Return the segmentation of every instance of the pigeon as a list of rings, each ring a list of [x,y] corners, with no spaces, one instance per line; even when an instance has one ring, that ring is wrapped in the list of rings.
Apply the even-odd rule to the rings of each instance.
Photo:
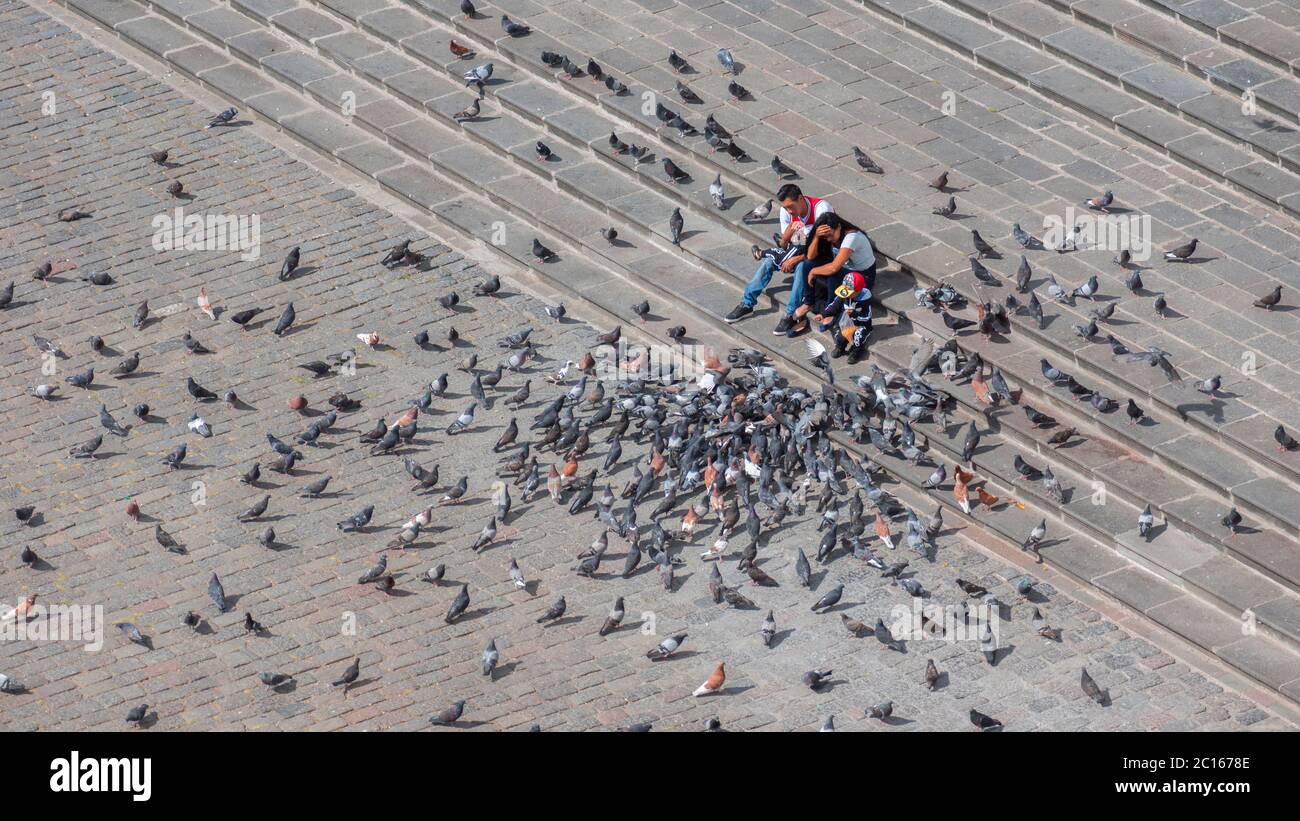
[[[73,457],[73,459],[94,459],[95,453],[104,442],[104,436],[100,435],[88,440],[68,449],[68,455]]]
[[[1139,514],[1138,521],[1138,528],[1139,536],[1149,542],[1151,529],[1154,523],[1154,519],[1150,504],[1147,504],[1143,511]]]
[[[969,719],[972,725],[982,731],[1000,730],[1003,726],[1002,722],[997,720],[974,709],[970,709],[969,714]]]
[[[1282,290],[1282,286],[1277,284],[1271,292],[1255,300],[1252,304],[1256,307],[1262,308],[1270,311],[1280,302]]]
[[[337,529],[344,532],[359,532],[368,525],[373,516],[374,510],[374,506],[370,504],[357,513],[350,517],[341,521],[336,524]]]
[[[1110,190],[1106,190],[1102,195],[1088,199],[1083,203],[1089,208],[1095,210],[1099,210],[1105,213],[1109,213],[1109,208],[1114,200],[1114,195]]]
[[[668,63],[673,70],[678,73],[684,73],[690,70],[690,66],[688,62],[679,56],[675,50],[671,50],[668,59]]]
[[[555,621],[561,618],[567,609],[567,605],[564,596],[560,596],[535,622],[539,624],[549,621]]]
[[[535,238],[532,240],[532,255],[539,260],[543,262],[550,262],[556,258],[555,253],[542,244]]]
[[[1300,446],[1296,439],[1289,435],[1283,425],[1279,424],[1274,431],[1274,438],[1277,443],[1279,448],[1279,452],[1296,451]]]
[[[459,700],[435,716],[430,718],[430,722],[436,726],[453,726],[462,716],[466,702],[463,700]]]
[[[742,218],[742,222],[760,222],[766,220],[772,211],[774,200],[768,199],[765,203],[761,204],[753,209]]]
[[[1187,243],[1176,247],[1164,253],[1164,260],[1174,262],[1185,262],[1190,258],[1197,248],[1198,242],[1197,238],[1193,238]]]
[[[360,671],[360,657],[354,659],[337,680],[332,681],[330,686],[337,687],[342,687],[345,695],[352,684],[358,680]]]
[[[459,123],[471,121],[475,119],[479,116],[481,109],[481,97],[475,97],[467,107],[457,112],[452,115],[453,120]],[[400,256],[392,263],[385,263],[386,266],[393,264],[405,258],[406,252],[404,248],[401,258]]]
[[[210,129],[217,126],[223,126],[228,124],[234,119],[238,112],[236,108],[230,107],[221,112],[211,119],[206,127]]]
[[[119,436],[124,436],[128,435],[129,429],[122,426],[116,420],[107,410],[106,406],[102,402],[99,411],[99,417],[101,425],[110,432]]]
[[[226,612],[228,608],[228,603],[226,599],[224,589],[217,574],[213,573],[208,584],[207,592],[220,613]]]
[[[148,704],[140,704],[128,711],[126,717],[126,723],[131,724],[135,724],[137,728],[142,727],[147,714],[148,708]]]
[[[698,105],[703,103],[703,100],[693,91],[688,87],[679,81],[675,82],[675,90],[680,98],[686,103]]]
[[[175,448],[170,454],[161,461],[171,469],[178,469],[186,457],[187,451],[187,446],[183,443]]]
[[[1221,519],[1221,524],[1229,530],[1230,534],[1235,535],[1238,533],[1238,529],[1243,519],[1236,507],[1232,507]]]
[[[486,81],[491,77],[495,66],[489,62],[468,70],[464,73],[463,78],[466,82],[466,85],[475,85],[481,88]]]
[[[684,225],[684,222],[679,208],[674,208],[669,220],[669,237],[673,245],[680,247],[680,242]]]
[[[956,211],[956,201],[954,196],[950,196],[947,202],[942,206],[933,210],[932,214],[947,217],[952,217]]]
[[[857,165],[865,172],[869,173],[884,174],[883,169],[868,155],[857,146],[852,146],[852,152]]]
[[[599,635],[604,636],[608,635],[618,629],[625,615],[625,610],[624,599],[620,596],[616,600],[599,631]]]
[[[825,610],[830,608],[837,604],[840,600],[844,590],[844,585],[841,584],[826,593],[814,603],[810,609],[815,612],[819,610]]]
[[[259,674],[259,679],[261,683],[273,689],[281,688],[295,681],[292,676],[284,673],[268,672],[263,672]]]
[[[805,672],[801,678],[801,682],[809,689],[815,692],[819,691],[823,688],[834,671],[828,669],[826,670],[813,670]]]
[[[693,691],[693,697],[699,697],[714,694],[720,692],[726,679],[724,663],[719,662],[718,666],[702,684]]]
[[[679,649],[687,637],[687,634],[680,634],[666,638],[662,641],[654,648],[646,653],[647,658],[653,660],[662,660],[668,658]]]
[[[1101,689],[1084,668],[1081,672],[1081,678],[1080,682],[1081,688],[1085,695],[1099,705],[1105,706],[1109,698],[1108,692]]]
[[[784,178],[798,175],[795,170],[781,161],[779,157],[774,155],[770,163],[771,170],[780,178]]]
[[[272,331],[272,333],[278,337],[283,335],[293,323],[296,317],[296,313],[293,303],[289,302],[286,306]]]
[[[444,617],[444,621],[449,624],[455,623],[466,611],[470,601],[467,584],[463,584],[460,590],[450,606],[447,613]]]
[[[721,210],[725,207],[724,193],[720,173],[715,176],[714,180],[709,186],[709,193],[712,201],[715,207]]]
[[[738,74],[733,56],[729,50],[725,48],[720,48],[716,54],[718,62],[722,66],[724,73],[733,75]]]
[[[195,412],[191,417],[187,424],[188,429],[204,438],[210,438],[212,435],[212,430],[209,424]]]
[[[728,83],[727,92],[734,101],[740,102],[745,100],[749,95],[749,91],[737,82],[733,80]]]
[[[507,15],[503,14],[500,21],[502,29],[511,37],[519,37],[529,34],[531,30],[529,26],[517,23],[511,20]]]

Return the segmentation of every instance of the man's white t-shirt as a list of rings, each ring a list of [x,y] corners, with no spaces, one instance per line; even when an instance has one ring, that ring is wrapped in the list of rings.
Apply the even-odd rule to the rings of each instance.
[[[782,234],[791,223],[795,223],[795,230],[791,235],[791,243],[795,245],[806,245],[809,239],[809,229],[822,214],[834,212],[829,200],[823,198],[818,201],[810,216],[803,219],[795,218],[783,206],[780,210],[780,225]]]

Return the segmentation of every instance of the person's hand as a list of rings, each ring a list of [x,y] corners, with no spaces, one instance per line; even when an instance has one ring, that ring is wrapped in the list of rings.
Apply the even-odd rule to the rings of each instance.
[[[816,236],[823,238],[828,238],[831,236],[832,230],[829,225],[821,225],[816,230]]]
[[[781,263],[781,270],[785,273],[791,273],[798,264],[798,260],[792,258]]]
[[[813,281],[815,277],[815,269],[809,271],[807,278],[807,284],[812,287]]]

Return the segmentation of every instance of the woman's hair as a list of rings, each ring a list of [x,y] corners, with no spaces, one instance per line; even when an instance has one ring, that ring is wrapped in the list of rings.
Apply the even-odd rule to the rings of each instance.
[[[849,233],[853,232],[866,233],[855,225],[834,212],[827,212],[817,218],[812,228],[812,233],[815,234],[816,229],[824,225],[832,229],[843,229],[843,233],[841,239]]]

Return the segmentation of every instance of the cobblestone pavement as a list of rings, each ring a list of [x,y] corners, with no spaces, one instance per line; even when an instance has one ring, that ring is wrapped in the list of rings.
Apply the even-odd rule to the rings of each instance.
[[[947,531],[932,565],[920,561],[915,577],[942,603],[955,603],[955,577],[979,581],[1014,606],[1001,627],[1002,660],[990,668],[974,643],[909,642],[904,654],[846,634],[835,615],[810,613],[811,600],[840,582],[847,586],[839,611],[870,622],[908,597],[851,557],[816,568],[812,593],[794,582],[793,551],[816,552],[815,514],[790,522],[763,545],[759,562],[782,586],[744,589],[759,609],[734,611],[710,602],[698,550],[714,539],[714,526],[696,537],[674,592],[663,591],[652,569],[625,580],[604,569],[594,580],[574,575],[574,555],[599,532],[589,513],[572,516],[545,497],[521,500],[494,545],[478,556],[468,546],[491,513],[492,445],[509,419],[503,400],[525,377],[508,374],[470,433],[451,438],[442,431],[468,400],[468,377],[454,368],[475,346],[488,367],[502,355],[494,342],[507,331],[531,323],[543,357],[529,371],[534,394],[521,423],[554,395],[541,375],[590,348],[598,329],[547,320],[527,278],[507,278],[498,297],[468,297],[485,270],[243,128],[202,129],[212,113],[21,3],[0,3],[0,100],[3,266],[16,285],[13,305],[1,314],[0,469],[6,506],[36,505],[40,519],[29,528],[5,516],[0,592],[6,608],[33,592],[42,604],[102,604],[108,622],[133,621],[150,641],[151,650],[128,642],[112,628],[100,653],[62,642],[0,642],[0,669],[31,689],[5,698],[2,725],[8,729],[119,729],[128,706],[147,701],[156,729],[418,729],[453,700],[467,700],[463,728],[586,730],[650,721],[658,728],[694,728],[713,715],[728,729],[814,729],[832,714],[841,729],[966,729],[971,707],[997,717],[1011,729],[1287,729],[1290,724],[1046,583],[1038,607],[1065,634],[1060,644],[1038,640],[1012,585],[1022,572]],[[389,558],[398,586],[392,596],[354,582],[408,518],[428,503],[412,493],[399,456],[369,457],[356,438],[381,416],[390,421],[442,371],[452,375],[448,397],[436,400],[407,456],[441,468],[442,487],[468,475],[470,491],[460,504],[438,507],[433,534]],[[235,252],[154,251],[151,220],[179,204],[189,212],[260,215],[262,258],[244,263]],[[317,413],[336,390],[361,400],[288,477],[268,471],[267,431],[286,439],[307,424],[285,401],[300,392]],[[294,364],[353,346],[360,331],[377,331],[386,344],[362,352],[356,374],[314,381]],[[100,402],[124,424],[140,401],[153,410],[123,438],[107,435],[95,460],[69,460],[67,449],[101,432],[96,415]],[[219,394],[232,387],[241,401],[200,406],[215,433],[207,440],[185,430],[196,405],[183,390],[187,374]],[[402,236],[430,257],[426,269],[384,271],[378,257]],[[643,658],[659,637],[689,632],[684,651],[659,664]],[[595,634],[615,596],[627,597],[625,628],[603,640]],[[721,660],[728,666],[727,691],[701,700],[689,696]],[[456,348],[419,350],[410,339],[422,327],[439,344],[453,325],[467,342]],[[1106,709],[1086,700],[1077,683],[1084,665],[1114,700]],[[345,535],[333,524],[369,504],[376,508],[369,532]],[[471,609],[452,627],[442,619],[461,582],[470,586]],[[49,375],[32,334],[53,338],[68,352]],[[355,656],[362,660],[360,680],[347,696],[328,685]],[[481,649],[495,637],[503,662],[492,682],[478,672]],[[832,687],[817,695],[799,685],[802,672],[833,667]],[[285,251],[301,244],[304,265],[288,283],[275,278]],[[219,616],[204,590],[217,572],[234,607]],[[898,720],[888,727],[863,718],[865,707],[890,698]],[[257,682],[258,672],[292,673],[297,686],[275,694]],[[271,508],[259,523],[239,524],[234,517],[267,492]],[[299,319],[283,338],[270,333],[281,307],[292,300]],[[153,540],[155,522],[189,548],[184,556],[163,551]],[[566,596],[569,613],[554,625],[534,622],[558,595]],[[37,283],[29,272],[46,259],[78,267]],[[327,474],[334,477],[324,498],[298,499],[298,488]],[[224,316],[252,306],[267,310],[243,333]],[[112,365],[138,351],[142,365],[130,379],[110,378]],[[948,676],[934,694],[920,684],[927,657]],[[224,315],[213,324],[194,305],[201,284]],[[762,647],[757,630],[770,608],[780,630],[771,648]],[[190,447],[182,470],[170,471],[159,462],[181,441]],[[451,317],[432,300],[454,288],[466,303]],[[26,391],[41,381],[59,385],[59,398],[44,404]],[[236,479],[255,460],[263,465],[263,483],[253,490]],[[246,610],[270,629],[268,635],[248,638],[240,627]],[[194,198],[176,203],[163,190],[170,178],[181,178]],[[505,569],[512,556],[534,586],[516,591]],[[187,330],[216,353],[191,357],[180,340]],[[197,635],[180,621],[189,609],[203,614],[211,630]],[[75,389],[62,378],[94,366],[92,389]],[[147,299],[153,319],[138,331],[130,325],[136,306]],[[30,545],[43,560],[33,568],[18,566],[19,546]],[[433,586],[418,577],[442,561],[449,581]],[[65,224],[55,214],[75,204],[94,217]],[[176,168],[158,168],[145,155],[169,147]],[[78,277],[103,269],[114,284],[94,287]],[[277,531],[273,550],[256,543],[265,522]],[[627,457],[611,478],[617,490],[633,468]],[[613,536],[609,564],[620,568],[624,546]],[[40,114],[45,90],[55,92],[56,114]],[[129,497],[144,511],[138,524],[123,513]],[[723,573],[733,584],[741,578],[729,560]],[[102,336],[105,350],[90,351],[89,336]],[[604,461],[603,443],[583,461]],[[643,526],[657,497],[642,505]]]

